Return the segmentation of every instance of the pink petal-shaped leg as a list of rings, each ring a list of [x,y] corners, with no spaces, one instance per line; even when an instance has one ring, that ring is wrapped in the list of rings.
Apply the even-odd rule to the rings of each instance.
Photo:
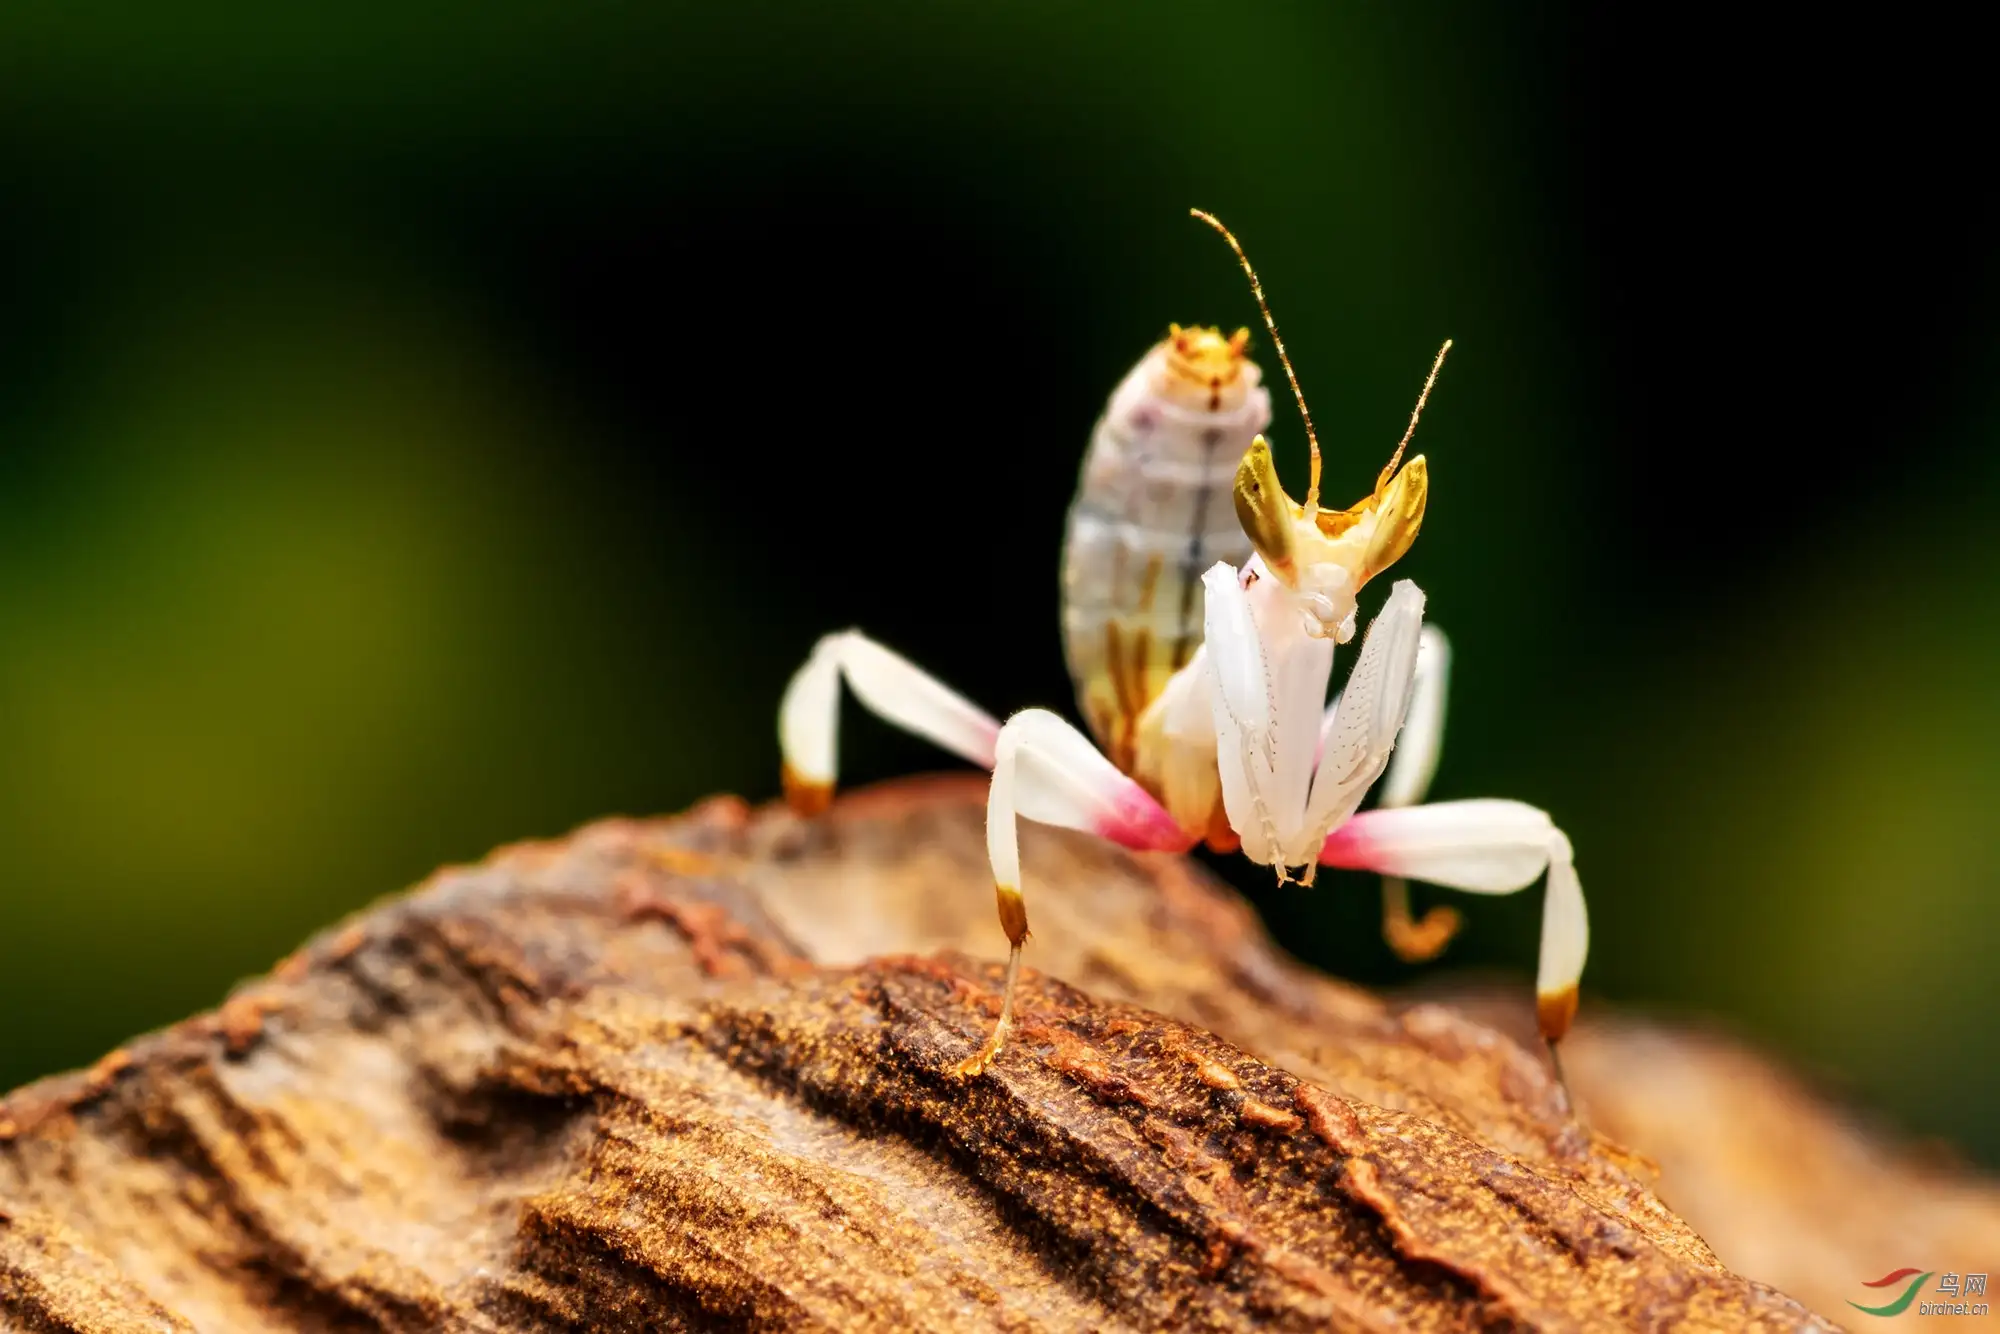
[[[1577,990],[1588,950],[1588,919],[1569,841],[1544,812],[1519,801],[1484,799],[1361,812],[1328,836],[1321,853],[1322,864],[1415,879],[1475,893],[1502,894],[1517,892],[1548,872],[1537,982],[1538,1017],[1543,1035],[1553,1043],[1566,1033],[1576,1008]]]
[[[1011,945],[1000,1014],[992,1035],[981,1051],[958,1067],[962,1076],[981,1074],[1000,1051],[1012,1022],[1015,989],[1022,950],[1028,931],[1018,846],[1017,818],[1094,833],[1132,849],[1185,851],[1192,841],[1170,814],[1135,781],[1120,771],[1074,726],[1048,710],[1031,709],[1012,715],[997,737],[987,820],[987,838],[1000,920]]]

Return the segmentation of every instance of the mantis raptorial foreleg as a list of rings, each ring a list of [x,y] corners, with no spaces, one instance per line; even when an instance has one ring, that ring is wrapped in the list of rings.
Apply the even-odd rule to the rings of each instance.
[[[1297,746],[1300,709],[1316,718],[1323,702],[1333,646],[1326,641],[1322,652],[1273,656],[1266,645],[1274,629],[1259,618],[1260,600],[1270,617],[1269,600],[1257,586],[1271,578],[1252,563],[1241,572],[1219,563],[1203,577],[1205,603],[1204,636],[1219,775],[1225,811],[1247,857],[1282,869],[1291,864],[1283,856],[1301,821],[1312,774],[1312,753]]]
[[[1297,850],[1304,860],[1315,865],[1327,834],[1352,814],[1391,761],[1414,697],[1423,626],[1424,594],[1413,582],[1400,579],[1367,630],[1359,657],[1317,744],[1320,756],[1305,814],[1305,843]]]

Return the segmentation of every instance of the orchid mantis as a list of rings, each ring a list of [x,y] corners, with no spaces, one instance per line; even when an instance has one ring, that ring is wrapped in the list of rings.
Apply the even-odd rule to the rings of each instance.
[[[1269,445],[1256,434],[1234,470],[1232,506],[1253,553],[1239,565],[1220,560],[1200,575],[1202,640],[1158,686],[1126,682],[1131,725],[1114,763],[1077,727],[1047,709],[1027,708],[1001,723],[899,656],[852,629],[823,637],[787,688],[778,716],[785,790],[796,810],[823,810],[835,789],[839,683],[881,718],[991,771],[986,836],[1000,920],[1010,945],[999,1017],[986,1044],[957,1068],[962,1077],[978,1076],[999,1055],[1010,1030],[1028,921],[1017,835],[1019,818],[1085,831],[1137,850],[1231,849],[1309,885],[1318,865],[1363,869],[1475,893],[1512,894],[1547,876],[1537,988],[1540,1029],[1552,1046],[1570,1026],[1587,948],[1587,916],[1569,842],[1545,812],[1517,801],[1494,799],[1415,804],[1430,780],[1441,732],[1446,645],[1423,625],[1424,594],[1409,580],[1398,581],[1369,627],[1343,692],[1327,704],[1336,647],[1354,636],[1358,593],[1408,551],[1420,528],[1429,491],[1426,460],[1402,457],[1450,344],[1440,351],[1403,437],[1369,495],[1343,511],[1320,507],[1320,453],[1309,413],[1256,275],[1233,235],[1209,214],[1194,213],[1225,237],[1244,268],[1304,419],[1312,463],[1304,504],[1292,501],[1280,484]],[[1383,804],[1363,813],[1358,806],[1388,770]],[[1406,721],[1410,744],[1390,769]]]

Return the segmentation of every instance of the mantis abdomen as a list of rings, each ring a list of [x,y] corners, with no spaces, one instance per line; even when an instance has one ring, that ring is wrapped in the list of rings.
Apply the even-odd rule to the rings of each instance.
[[[1270,423],[1271,407],[1259,368],[1244,356],[1247,330],[1226,339],[1218,330],[1174,328],[1120,383],[1094,429],[1067,524],[1062,570],[1063,629],[1066,657],[1085,723],[1112,762],[1128,773],[1134,768],[1138,717],[1202,642],[1201,575],[1219,560],[1241,565],[1251,548],[1230,501],[1234,474],[1252,439]]]

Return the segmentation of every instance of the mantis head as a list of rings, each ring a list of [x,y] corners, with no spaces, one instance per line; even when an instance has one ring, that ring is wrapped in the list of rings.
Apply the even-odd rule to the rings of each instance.
[[[1234,502],[1239,521],[1268,572],[1296,597],[1310,636],[1345,642],[1353,635],[1356,596],[1368,581],[1388,568],[1410,548],[1420,528],[1428,495],[1427,463],[1421,454],[1399,464],[1401,451],[1382,472],[1372,493],[1346,510],[1321,509],[1311,496],[1305,506],[1289,498],[1279,481],[1269,445],[1260,434],[1239,464],[1234,486]]]
[[[1297,600],[1307,636],[1345,643],[1352,637],[1356,595],[1368,580],[1388,568],[1408,550],[1420,528],[1429,489],[1424,457],[1402,458],[1452,343],[1448,339],[1439,350],[1410,418],[1409,425],[1369,496],[1346,510],[1323,509],[1320,503],[1321,455],[1310,412],[1254,268],[1234,235],[1215,217],[1197,209],[1190,212],[1224,237],[1244,270],[1299,407],[1310,451],[1310,483],[1303,504],[1292,501],[1280,484],[1267,440],[1257,436],[1239,466],[1234,485],[1234,503],[1240,521],[1263,566]]]

